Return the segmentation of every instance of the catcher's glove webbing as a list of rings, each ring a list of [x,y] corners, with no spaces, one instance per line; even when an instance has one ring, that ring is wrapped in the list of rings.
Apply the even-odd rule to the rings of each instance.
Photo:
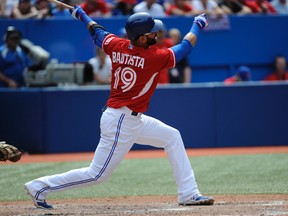
[[[12,145],[8,144],[7,144],[4,142],[0,142],[0,161],[4,161],[4,162],[8,160],[12,162],[16,162],[20,160],[22,155],[22,153],[19,149]]]

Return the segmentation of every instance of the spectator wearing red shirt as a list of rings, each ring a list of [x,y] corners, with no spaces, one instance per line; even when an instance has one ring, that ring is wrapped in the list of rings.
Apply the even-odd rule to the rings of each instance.
[[[173,15],[180,16],[191,16],[195,15],[195,13],[193,9],[190,4],[186,3],[186,0],[174,0],[174,4],[170,4],[170,7],[169,5],[166,11],[166,14],[169,16]]]
[[[229,77],[226,79],[224,81],[225,84],[233,84],[238,82],[249,81],[250,81],[251,75],[251,73],[250,68],[249,68],[246,66],[240,66],[237,70],[236,74],[230,77]]]
[[[252,13],[256,13],[271,14],[277,13],[273,6],[266,0],[244,0],[244,4],[249,7],[252,11]]]
[[[275,67],[275,71],[266,77],[265,78],[264,80],[267,81],[273,81],[288,80],[288,72],[286,68],[287,66],[286,62],[286,58],[283,56],[277,56],[275,59],[275,64],[274,62]]]
[[[108,17],[112,14],[111,13],[110,9],[105,1],[106,0],[86,0],[80,4],[80,8],[81,6],[84,11],[85,11],[88,16],[93,17]]]

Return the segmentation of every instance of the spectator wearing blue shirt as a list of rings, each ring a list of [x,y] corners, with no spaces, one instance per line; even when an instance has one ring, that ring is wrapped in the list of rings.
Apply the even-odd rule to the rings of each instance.
[[[9,26],[4,37],[5,44],[0,47],[0,87],[4,87],[15,88],[19,87],[24,86],[24,73],[28,68],[31,64],[31,61],[26,54],[23,49],[19,46],[21,38],[21,32],[14,27],[13,26]]]
[[[288,15],[288,0],[272,0],[271,3],[272,6],[274,7],[278,14],[284,15]]]

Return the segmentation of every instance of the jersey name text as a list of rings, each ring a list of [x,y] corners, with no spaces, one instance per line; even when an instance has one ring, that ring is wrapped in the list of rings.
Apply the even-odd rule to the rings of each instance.
[[[135,56],[119,52],[112,52],[112,62],[114,63],[118,63],[126,65],[130,65],[136,67],[141,68],[144,69],[145,59],[138,56]]]

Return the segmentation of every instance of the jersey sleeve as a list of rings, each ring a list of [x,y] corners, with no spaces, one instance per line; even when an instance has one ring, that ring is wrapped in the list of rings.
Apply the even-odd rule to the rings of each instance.
[[[158,71],[175,67],[176,63],[176,61],[174,53],[170,48],[166,49],[156,49],[155,52],[151,52],[155,54],[153,55],[151,55],[151,66],[158,69],[156,70]]]
[[[109,55],[112,53],[114,47],[116,47],[117,43],[122,39],[113,34],[108,34],[110,35],[106,36],[102,44],[102,48],[105,53]]]

